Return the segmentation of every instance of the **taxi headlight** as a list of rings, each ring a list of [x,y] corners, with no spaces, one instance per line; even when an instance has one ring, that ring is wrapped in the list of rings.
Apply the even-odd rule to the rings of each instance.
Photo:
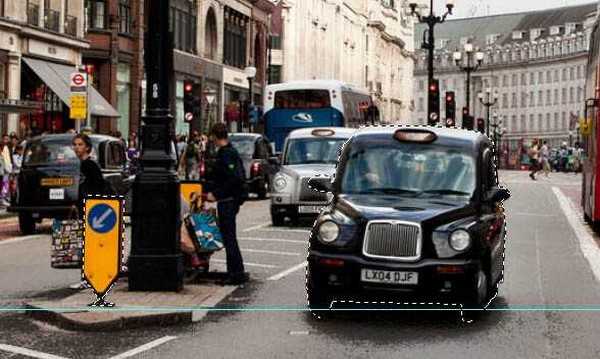
[[[322,241],[326,243],[330,243],[334,242],[337,238],[339,234],[339,226],[335,222],[328,220],[320,224],[319,229],[319,236]]]
[[[279,192],[284,190],[286,188],[287,184],[286,176],[282,174],[278,174],[274,177],[273,181],[273,185],[275,190]]]
[[[451,233],[449,239],[449,243],[451,248],[457,251],[463,251],[469,248],[471,244],[471,237],[469,233],[465,230],[460,229]]]

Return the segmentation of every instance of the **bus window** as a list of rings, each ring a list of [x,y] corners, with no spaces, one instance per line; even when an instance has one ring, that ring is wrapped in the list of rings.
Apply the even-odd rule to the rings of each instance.
[[[331,107],[330,95],[328,90],[290,90],[288,91],[280,91],[276,92],[274,102],[274,109],[318,109]]]

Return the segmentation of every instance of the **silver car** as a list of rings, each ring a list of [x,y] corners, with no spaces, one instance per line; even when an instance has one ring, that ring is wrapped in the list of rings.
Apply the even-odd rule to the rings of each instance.
[[[283,225],[286,217],[295,223],[300,216],[315,217],[328,200],[327,194],[318,192],[308,187],[309,179],[318,175],[330,177],[334,175],[340,150],[343,144],[352,136],[356,129],[333,127],[320,127],[300,129],[291,132],[286,139],[283,150],[281,167],[272,179],[271,210],[272,223],[276,226]]]

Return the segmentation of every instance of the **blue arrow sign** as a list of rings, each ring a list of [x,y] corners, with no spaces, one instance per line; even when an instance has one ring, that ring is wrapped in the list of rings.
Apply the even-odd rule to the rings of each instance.
[[[97,204],[90,210],[89,214],[88,223],[95,232],[102,233],[107,233],[113,229],[117,221],[117,216],[113,208],[105,204]]]

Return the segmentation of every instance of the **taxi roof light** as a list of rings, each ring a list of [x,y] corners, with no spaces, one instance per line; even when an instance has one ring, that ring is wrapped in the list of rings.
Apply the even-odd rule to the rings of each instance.
[[[312,135],[315,136],[324,137],[333,136],[335,133],[335,131],[330,129],[316,129],[312,131]]]
[[[394,137],[396,140],[404,142],[430,143],[436,140],[437,138],[436,134],[432,132],[425,130],[399,130],[395,132]]]

